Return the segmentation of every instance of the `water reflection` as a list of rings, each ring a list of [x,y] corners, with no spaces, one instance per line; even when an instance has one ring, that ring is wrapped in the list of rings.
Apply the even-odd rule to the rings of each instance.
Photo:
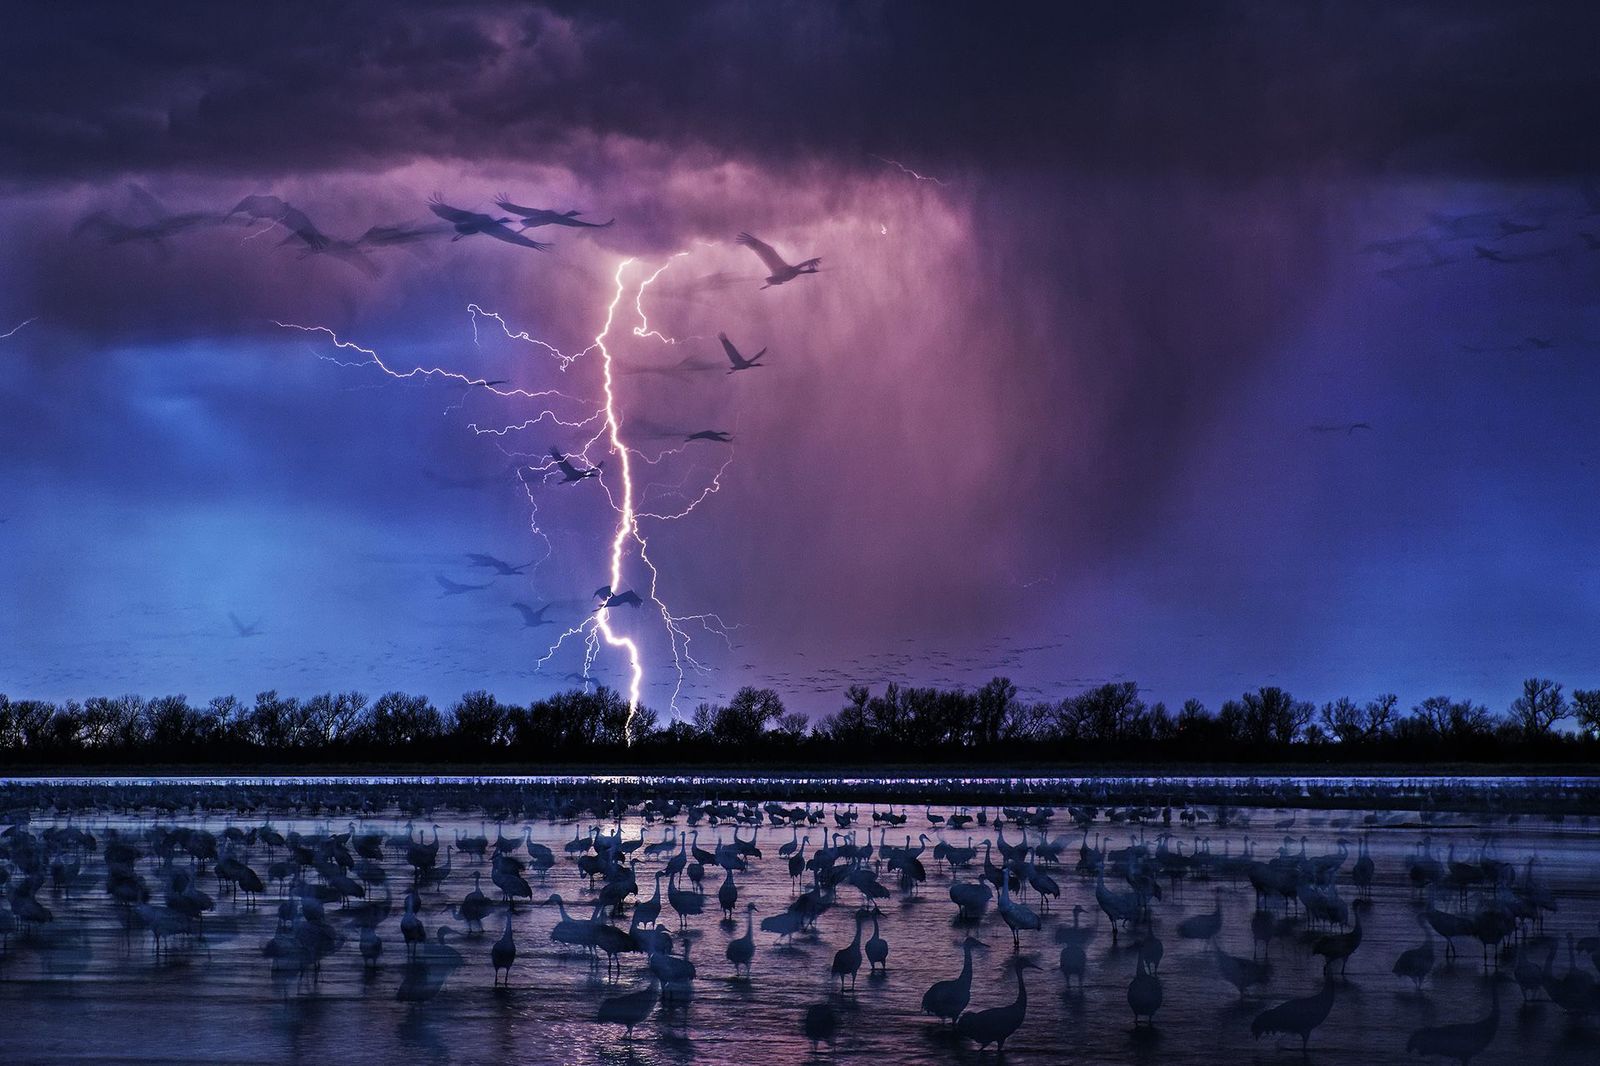
[[[677,777],[653,799],[643,778],[252,779],[242,785],[198,778],[155,786],[66,780],[15,792],[1,826],[0,1062],[99,1062],[112,1059],[241,1061],[662,1063],[832,1060],[882,1063],[994,1061],[1002,1035],[1005,1062],[1178,1063],[1301,1061],[1365,1063],[1428,1053],[1456,1062],[1596,1062],[1600,834],[1582,813],[1556,821],[1536,811],[1541,796],[1593,787],[1596,777],[1497,783],[1493,810],[1472,783],[1341,778],[1249,779],[1274,798],[1267,808],[1200,804],[1191,795],[1224,785],[1212,778],[1167,805],[964,806],[927,799],[956,778],[906,786],[908,803],[850,804],[824,783],[725,778],[703,792]],[[1147,779],[1029,779],[1031,788],[1107,796]],[[1282,802],[1297,790],[1356,790],[1375,803],[1344,808]],[[1463,814],[1400,809],[1413,794],[1460,797]],[[1022,789],[1021,779],[967,779],[967,787]],[[730,800],[724,791],[764,785],[777,791]]]

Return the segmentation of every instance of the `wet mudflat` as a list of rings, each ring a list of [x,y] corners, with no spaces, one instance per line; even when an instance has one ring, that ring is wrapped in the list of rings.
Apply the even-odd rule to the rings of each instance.
[[[418,793],[390,784],[230,785],[84,788],[36,796],[0,817],[6,945],[0,957],[0,1062],[380,1062],[741,1063],[750,1061],[1195,1063],[1392,1062],[1434,1050],[1438,1062],[1594,1063],[1600,1055],[1600,975],[1593,955],[1600,914],[1600,822],[1582,817],[1446,809],[1245,807],[1136,803],[1027,802],[1014,807],[834,802],[827,790],[786,789],[782,797],[619,799],[602,785],[481,785]],[[965,949],[972,959],[965,1017],[953,1027],[922,1008],[936,981],[959,994]],[[1134,1023],[1129,985],[1138,999],[1160,989],[1154,1018]],[[516,955],[498,983],[492,959],[508,930]],[[1421,986],[1392,970],[1408,949]],[[751,944],[748,977],[728,956]],[[976,1041],[1007,1033],[1003,1056]],[[963,916],[951,889],[979,901]],[[1312,1019],[1305,1058],[1295,1028]],[[1261,964],[1242,996],[1232,982]],[[718,892],[732,884],[731,919]]]

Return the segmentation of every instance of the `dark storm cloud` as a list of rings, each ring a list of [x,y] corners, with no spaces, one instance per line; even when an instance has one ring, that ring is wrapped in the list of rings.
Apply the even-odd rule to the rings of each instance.
[[[160,168],[269,172],[390,166],[416,156],[526,160],[604,150],[595,137],[712,147],[776,159],[819,154],[866,166],[872,153],[984,168],[1043,161],[1086,169],[1203,171],[1242,177],[1328,166],[1366,172],[1548,177],[1600,169],[1600,75],[1591,55],[1600,15],[1585,4],[1003,5],[980,12],[967,4],[900,3],[439,5],[374,2],[333,5],[81,4],[40,6],[13,20],[0,47],[0,173],[34,179]]]
[[[0,352],[0,478],[15,479],[31,549],[2,553],[33,582],[17,616],[79,624],[56,601],[161,595],[122,576],[83,577],[48,554],[63,528],[82,552],[156,553],[169,520],[184,530],[139,580],[202,596],[226,640],[226,610],[363,659],[368,647],[471,623],[452,659],[527,684],[529,655],[508,598],[439,604],[436,560],[405,570],[325,551],[541,554],[524,495],[444,487],[505,472],[514,456],[572,443],[547,423],[522,437],[475,436],[464,425],[521,422],[526,407],[329,363],[326,339],[281,331],[273,319],[325,324],[394,360],[594,393],[593,359],[566,374],[465,311],[470,301],[572,351],[595,337],[619,260],[640,255],[635,277],[687,249],[647,299],[654,326],[693,340],[673,349],[615,332],[623,373],[622,406],[639,429],[728,427],[736,438],[723,490],[690,520],[652,530],[670,601],[743,622],[737,660],[701,635],[720,669],[750,661],[754,681],[787,649],[829,642],[849,655],[936,631],[964,649],[1042,622],[1093,640],[1057,677],[1164,674],[1165,696],[1224,694],[1319,656],[1333,674],[1375,647],[1455,646],[1451,620],[1414,615],[1397,635],[1378,610],[1418,528],[1469,575],[1474,522],[1418,514],[1413,479],[1466,497],[1481,456],[1518,446],[1429,421],[1438,377],[1462,389],[1461,425],[1511,394],[1497,372],[1441,370],[1438,352],[1589,335],[1514,287],[1583,305],[1600,261],[1545,254],[1559,238],[1578,255],[1576,175],[1596,171],[1595,16],[1579,6],[1383,5],[964,6],[933,4],[353,5],[60,5],[15,19],[0,49],[0,238],[5,249],[0,328],[38,317]],[[487,211],[495,194],[618,221],[612,229],[555,234],[548,254],[476,237],[370,250],[376,277],[269,226],[201,225],[159,246],[72,233],[88,212],[136,218],[127,182],[139,182],[177,212],[225,212],[247,194],[279,195],[336,240],[430,216],[428,194]],[[611,513],[566,490],[537,496],[554,553],[537,580],[543,595],[581,600],[596,585]],[[1473,212],[1507,262],[1473,262],[1469,239],[1443,248],[1452,265],[1385,279],[1377,270],[1408,261],[1355,254],[1374,237],[1416,242],[1431,212]],[[1340,394],[1358,376],[1317,362],[1318,336],[1331,332],[1371,359],[1360,381],[1412,367],[1428,390]],[[755,259],[730,239],[749,228],[794,257],[823,255],[823,273],[762,293]],[[709,474],[669,462],[645,475],[652,506],[676,505]],[[731,379],[712,340],[723,329],[769,368]],[[1499,221],[1533,201],[1547,230],[1497,238]],[[1379,428],[1366,437],[1308,435],[1306,425],[1367,419]],[[1415,469],[1394,442],[1404,425],[1431,450]],[[1384,447],[1385,463],[1347,469],[1341,456]],[[662,373],[682,360],[711,359],[715,374]],[[1594,388],[1570,373],[1555,391],[1586,398]],[[660,642],[650,646],[653,686],[667,676]],[[944,183],[918,182],[883,159],[898,159]],[[1371,624],[1366,644],[1334,637]],[[1577,595],[1562,617],[1593,615]]]

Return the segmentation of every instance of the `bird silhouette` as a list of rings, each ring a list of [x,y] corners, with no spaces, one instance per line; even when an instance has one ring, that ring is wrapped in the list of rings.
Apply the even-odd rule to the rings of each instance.
[[[416,955],[408,962],[395,998],[401,1002],[420,1003],[432,999],[439,993],[450,975],[464,964],[464,959],[456,950],[445,943],[446,934],[457,933],[453,928],[441,926],[436,932],[435,942],[419,944]]]
[[[1025,905],[1012,899],[1009,890],[1010,877],[1001,877],[999,887],[998,908],[1005,923],[1013,934],[1014,948],[1020,948],[1020,930],[1039,930],[1042,926],[1041,920],[1033,910]]]
[[[502,936],[494,944],[491,949],[491,961],[494,971],[496,985],[500,980],[500,972],[504,971],[506,986],[510,984],[510,969],[516,958],[516,948],[512,926],[513,911],[507,906]]]
[[[596,610],[619,606],[631,606],[637,608],[642,607],[642,600],[634,590],[627,590],[620,593],[611,593],[608,586],[603,594],[597,592],[597,597],[603,598]]]
[[[360,242],[335,239],[322,232],[305,213],[277,197],[269,195],[254,195],[243,198],[221,221],[227,221],[240,214],[255,220],[275,223],[288,231],[279,246],[297,243],[302,257],[313,255],[325,255],[339,259],[373,277],[382,273],[377,265],[370,260]]]
[[[1222,923],[1222,914],[1221,903],[1222,891],[1219,887],[1217,891],[1217,904],[1212,912],[1190,916],[1183,919],[1177,924],[1177,932],[1180,938],[1198,940],[1214,940],[1220,932]]]
[[[455,582],[440,574],[435,574],[435,580],[443,590],[441,596],[452,596],[489,588],[489,584],[464,584]]]
[[[561,453],[557,449],[552,447],[549,452],[555,460],[555,464],[561,471],[563,475],[562,483],[575,483],[591,477],[598,477],[603,462],[582,470],[577,468]]]
[[[1302,1051],[1306,1050],[1311,1033],[1328,1019],[1335,997],[1335,986],[1332,980],[1325,978],[1322,988],[1313,995],[1290,999],[1263,1011],[1254,1018],[1250,1028],[1254,1040],[1266,1034],[1296,1035],[1302,1039]]]
[[[1500,1012],[1498,979],[1490,979],[1491,1002],[1488,1013],[1481,1018],[1470,1022],[1423,1027],[1412,1032],[1407,1041],[1406,1052],[1428,1056],[1439,1056],[1457,1061],[1462,1066],[1468,1066],[1473,1058],[1485,1051],[1496,1035]]]
[[[468,553],[466,557],[474,567],[493,568],[499,576],[512,576],[521,575],[532,563],[512,565],[491,555],[476,553]]]
[[[887,941],[881,936],[879,922],[879,911],[875,906],[872,911],[872,936],[865,942],[864,949],[869,965],[869,973],[876,971],[887,973],[886,961],[889,953],[889,946]]]
[[[222,216],[206,213],[188,213],[161,217],[146,223],[129,223],[114,217],[104,211],[95,211],[81,219],[71,231],[74,238],[89,232],[107,244],[121,244],[146,241],[165,250],[165,241],[176,234],[203,224],[222,222]]]
[[[1311,953],[1325,957],[1324,969],[1328,972],[1337,962],[1341,977],[1345,972],[1349,958],[1361,944],[1363,933],[1359,909],[1356,913],[1353,928],[1348,932],[1326,935],[1318,938],[1313,945]]]
[[[768,349],[764,347],[751,358],[745,359],[725,334],[719,332],[718,338],[731,364],[731,369],[726,372],[730,374],[764,365],[759,362]]]
[[[1055,933],[1055,940],[1063,945],[1059,954],[1059,966],[1070,992],[1072,985],[1072,978],[1077,977],[1079,991],[1081,992],[1087,968],[1086,946],[1094,933],[1093,927],[1080,926],[1079,921],[1085,909],[1076,903],[1072,908],[1073,926],[1059,926]]]
[[[454,227],[447,224],[416,224],[404,223],[391,225],[376,225],[371,227],[356,239],[356,244],[373,247],[385,247],[415,243],[437,236],[454,232]]]
[[[228,616],[240,638],[245,638],[253,637],[261,634],[261,620],[247,625],[235,614],[230,612]]]
[[[759,257],[769,272],[764,288],[780,285],[801,275],[814,273],[819,270],[820,257],[807,259],[796,265],[789,264],[769,245],[747,232],[741,232],[735,242],[749,248]]]
[[[545,612],[549,610],[552,604],[546,604],[535,610],[525,603],[515,602],[509,605],[522,616],[525,627],[532,628],[555,624],[554,620],[544,618]]]
[[[308,251],[324,251],[331,243],[331,239],[321,232],[306,214],[276,196],[270,195],[252,195],[244,198],[224,216],[223,221],[227,221],[240,214],[259,221],[269,221],[277,224],[289,231],[284,243],[296,240],[302,243]]]
[[[447,204],[436,194],[428,203],[430,210],[436,215],[452,225],[456,232],[453,241],[470,235],[480,234],[508,243],[543,251],[553,247],[548,243],[536,241],[510,229],[506,224],[512,221],[507,217],[495,218],[486,214],[463,210]]]
[[[511,202],[507,196],[503,194],[495,199],[495,205],[502,210],[520,217],[522,229],[551,225],[588,228],[608,228],[616,221],[612,219],[602,223],[594,223],[577,218],[584,212],[577,210],[571,210],[564,212],[527,207]]]
[[[1435,952],[1431,929],[1427,924],[1425,915],[1418,915],[1418,921],[1424,930],[1425,939],[1423,944],[1402,951],[1391,969],[1393,974],[1413,981],[1416,990],[1420,993],[1423,982],[1432,970],[1435,963]]]
[[[654,971],[646,970],[647,984],[644,989],[603,999],[598,1008],[597,1021],[624,1025],[627,1039],[631,1040],[634,1028],[648,1018],[658,1002],[660,988],[658,979]]]
[[[943,1021],[955,1022],[965,1009],[970,999],[972,980],[972,948],[985,946],[983,942],[969,935],[963,942],[963,967],[956,978],[935,982],[924,994],[921,1001],[921,1009]]]
[[[1218,971],[1225,981],[1235,987],[1241,1001],[1243,1001],[1249,988],[1255,985],[1266,985],[1270,979],[1271,969],[1269,962],[1230,955],[1222,950],[1213,939],[1212,948],[1218,967]]]
[[[832,975],[838,979],[840,991],[844,990],[845,978],[849,978],[851,989],[854,989],[857,974],[863,958],[861,946],[864,918],[864,914],[858,911],[855,917],[855,934],[851,943],[836,951],[831,966]]]
[[[1163,987],[1159,978],[1143,958],[1136,958],[1135,972],[1127,988],[1126,999],[1133,1014],[1135,1028],[1139,1027],[1142,1016],[1146,1024],[1153,1027],[1155,1014],[1163,1003]]]
[[[746,906],[747,920],[744,935],[729,942],[726,948],[726,957],[733,966],[736,977],[742,967],[748,978],[754,954],[753,917],[757,905],[749,902]],[[659,872],[657,878],[657,895],[659,898]]]
[[[839,1018],[831,1003],[825,1001],[808,1006],[803,1016],[802,1027],[803,1034],[812,1044],[813,1054],[817,1051],[821,1043],[834,1044],[839,1026]]]
[[[1027,1001],[1024,973],[1025,969],[1037,969],[1038,965],[1025,958],[1014,957],[1012,963],[1016,971],[1017,983],[1017,997],[1011,1004],[983,1010],[965,1012],[957,1020],[955,1027],[957,1035],[973,1041],[982,1049],[994,1042],[1003,1053],[1005,1041],[1019,1029],[1025,1020]]]
[[[700,440],[723,443],[728,443],[732,442],[732,435],[725,431],[713,430],[704,430],[685,435],[685,443]]]

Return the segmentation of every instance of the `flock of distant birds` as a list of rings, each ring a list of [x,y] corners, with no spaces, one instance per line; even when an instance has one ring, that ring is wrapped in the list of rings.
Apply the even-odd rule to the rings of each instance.
[[[493,203],[505,214],[497,216],[452,206],[436,193],[426,204],[440,222],[374,225],[354,240],[333,238],[303,211],[274,194],[247,195],[225,213],[210,211],[173,212],[141,185],[128,188],[143,221],[131,221],[97,209],[78,222],[74,234],[96,236],[109,244],[148,243],[164,247],[166,241],[188,231],[245,220],[285,231],[279,246],[294,246],[302,256],[325,255],[351,265],[373,277],[381,272],[368,253],[375,249],[403,246],[448,235],[452,241],[476,235],[539,251],[549,251],[554,245],[528,237],[526,231],[548,226],[582,229],[609,229],[616,221],[590,222],[576,209],[562,211],[523,205],[502,194]],[[820,270],[821,256],[790,263],[771,245],[747,232],[740,232],[735,242],[753,251],[767,272],[762,288],[778,286]],[[603,462],[582,468],[557,447],[550,448],[551,468],[560,474],[559,483],[572,485],[600,475]],[[747,358],[724,332],[717,333],[730,375],[764,366],[765,347]],[[596,610],[617,606],[642,606],[642,599],[633,590],[612,591],[608,585],[595,592]],[[544,615],[552,603],[536,608],[517,601],[511,604],[529,628],[554,623]],[[434,578],[447,597],[485,589],[489,585],[458,582],[438,573]],[[732,435],[725,430],[705,429],[684,434],[684,442],[732,443]],[[518,574],[522,570],[486,555],[471,555],[472,564],[494,567],[499,574]],[[261,635],[261,622],[246,623],[232,613],[229,617],[239,638]],[[472,384],[493,386],[506,383],[486,380]]]
[[[560,211],[521,205],[500,194],[494,205],[507,214],[497,215],[455,207],[436,194],[427,201],[427,207],[440,221],[433,223],[409,222],[373,225],[355,239],[332,238],[304,212],[276,195],[254,194],[244,197],[227,212],[205,211],[174,212],[140,185],[130,185],[130,193],[143,221],[131,221],[101,209],[90,213],[75,224],[74,235],[95,236],[109,244],[146,243],[160,246],[180,234],[241,219],[286,231],[279,246],[292,246],[303,256],[326,255],[349,264],[372,277],[382,272],[370,256],[371,250],[409,245],[446,236],[452,241],[478,235],[537,251],[549,251],[554,244],[527,236],[529,230],[547,226],[602,230],[613,226],[615,218],[599,223],[583,219],[581,210]],[[790,264],[769,244],[746,232],[739,235],[736,242],[753,250],[768,271],[763,288],[780,285],[820,269],[820,256]],[[735,369],[742,369],[741,360],[730,350]]]
[[[428,201],[429,210],[441,221],[434,223],[375,224],[354,240],[330,237],[303,211],[275,195],[257,194],[244,197],[229,212],[199,211],[173,212],[142,187],[135,185],[129,188],[143,221],[130,221],[103,210],[90,213],[75,226],[75,234],[96,236],[110,244],[143,243],[160,244],[183,233],[205,227],[230,223],[239,218],[282,228],[286,233],[279,245],[295,246],[302,256],[327,255],[375,277],[381,272],[369,255],[375,249],[409,245],[447,235],[452,241],[477,234],[533,250],[548,251],[554,245],[527,237],[527,230],[548,226],[600,229],[613,226],[614,220],[598,223],[586,221],[579,210],[558,211],[519,205],[500,195],[494,203],[507,215],[496,216],[452,206],[436,195]]]
[[[882,900],[918,897],[935,877],[945,879],[955,927],[967,929],[959,973],[926,988],[920,1007],[961,1040],[1002,1051],[1028,1019],[1027,970],[1040,968],[1021,948],[1043,934],[1051,907],[1075,894],[1098,910],[1114,941],[1128,935],[1133,950],[1125,997],[1136,1030],[1155,1026],[1165,998],[1161,967],[1170,958],[1152,920],[1164,897],[1186,882],[1217,882],[1216,907],[1176,921],[1175,936],[1199,949],[1182,957],[1185,965],[1207,967],[1243,1001],[1272,986],[1271,942],[1298,939],[1324,964],[1318,987],[1259,1010],[1248,1026],[1253,1037],[1286,1037],[1305,1050],[1336,1008],[1347,967],[1363,945],[1363,916],[1382,877],[1363,835],[1378,819],[1346,813],[1327,824],[1360,837],[1353,860],[1347,838],[1320,855],[1292,836],[1296,815],[1272,824],[1284,843],[1271,853],[1211,846],[1212,816],[1203,808],[1048,806],[926,810],[913,842],[908,810],[874,806],[867,824],[856,805],[649,798],[640,804],[548,792],[521,815],[573,824],[572,838],[557,850],[533,839],[533,826],[440,837],[438,824],[419,830],[420,808],[399,826],[380,828],[373,802],[346,788],[318,800],[324,829],[280,832],[269,819],[240,824],[253,811],[275,810],[270,787],[253,786],[235,797],[220,833],[167,816],[92,827],[69,808],[38,829],[18,810],[0,818],[0,951],[45,944],[58,923],[50,897],[100,890],[125,929],[144,934],[157,961],[187,946],[208,945],[207,922],[223,898],[237,908],[276,907],[276,927],[259,952],[282,994],[315,989],[325,963],[351,943],[369,977],[399,949],[404,955],[396,1000],[416,1005],[437,997],[490,927],[499,931],[483,953],[494,986],[509,985],[519,957],[517,905],[543,903],[558,911],[548,938],[620,982],[629,960],[639,960],[642,986],[600,999],[593,1017],[633,1035],[659,1008],[665,1027],[706,967],[689,960],[687,927],[711,912],[744,933],[726,944],[725,962],[735,980],[756,981],[757,928],[780,944],[816,934],[817,920],[835,906],[849,907],[854,936],[832,953],[827,977],[837,989],[795,1020],[814,1052],[840,1037],[840,997],[854,997],[861,972],[887,975],[891,948]],[[1532,858],[1502,859],[1485,842],[1463,857],[1452,844],[1444,856],[1424,836],[1388,881],[1410,890],[1424,940],[1400,953],[1389,970],[1421,992],[1431,973],[1463,945],[1478,941],[1490,999],[1485,1013],[1468,1021],[1416,1028],[1405,1050],[1468,1065],[1494,1042],[1501,1019],[1501,983],[1515,983],[1524,1001],[1546,998],[1580,1024],[1600,1011],[1600,938],[1543,931],[1561,903]],[[1015,996],[1010,1002],[980,1007],[972,1003],[976,933],[985,924],[1012,938]],[[1089,944],[1102,927],[1076,902],[1053,931],[1066,996],[1084,996]],[[1224,882],[1249,885],[1255,896],[1249,957],[1223,950]],[[757,923],[740,883],[774,873],[790,880],[788,905]],[[583,902],[542,887],[560,862],[577,870]],[[766,859],[761,832],[778,835],[774,861]],[[360,819],[335,832],[325,820],[345,813]],[[428,911],[447,913],[457,924],[429,927]],[[446,894],[466,874],[472,886],[456,900]],[[640,818],[637,836],[623,831],[623,817]],[[710,850],[700,845],[701,826],[717,837]],[[1051,825],[1064,818],[1072,828],[1052,837]],[[1191,830],[1189,849],[1174,829]]]
[[[1464,262],[1486,263],[1501,267],[1545,261],[1568,261],[1572,255],[1600,253],[1600,232],[1575,227],[1565,239],[1558,232],[1559,221],[1600,219],[1600,183],[1586,179],[1576,187],[1582,205],[1575,213],[1566,205],[1526,205],[1519,211],[1482,210],[1463,213],[1429,212],[1426,223],[1410,233],[1368,241],[1358,252],[1393,261],[1376,272],[1390,281]],[[1512,343],[1461,344],[1461,350],[1471,353],[1547,352],[1560,347],[1557,338],[1528,335]],[[1312,433],[1354,435],[1357,430],[1373,431],[1371,422],[1359,421],[1332,424],[1322,423],[1307,427]],[[1543,241],[1543,246],[1520,251],[1504,245],[1526,239]],[[1450,247],[1470,244],[1471,254],[1450,255]]]

